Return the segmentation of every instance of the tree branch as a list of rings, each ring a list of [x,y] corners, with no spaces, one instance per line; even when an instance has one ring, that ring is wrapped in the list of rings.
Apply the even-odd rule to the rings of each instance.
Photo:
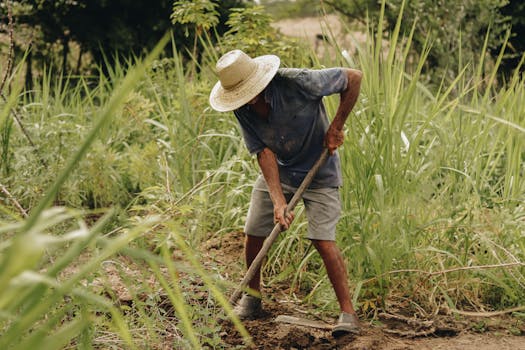
[[[7,102],[7,98],[3,92],[4,87],[7,81],[7,78],[11,75],[13,67],[14,51],[14,23],[12,15],[12,2],[9,0],[5,0],[6,5],[8,12],[8,24],[9,46],[8,56],[7,63],[7,68],[0,84],[0,95],[5,102]],[[23,125],[20,118],[14,109],[11,110],[16,121],[22,132],[32,147],[35,148],[35,145],[31,138],[29,134]]]
[[[3,184],[0,183],[0,190],[6,195],[8,199],[12,201],[15,206],[21,213],[26,219],[28,216],[27,212],[20,204],[12,195]]]
[[[12,108],[11,111],[15,120],[20,128],[22,132],[32,147],[34,148],[36,147],[29,134],[22,123],[21,120],[20,116],[17,114],[14,108]],[[5,102],[7,102],[7,100],[6,96],[2,93],[0,93],[0,95],[4,101]]]
[[[477,317],[492,317],[499,316],[510,313],[525,311],[525,306],[520,306],[512,308],[498,311],[488,312],[476,312],[464,311],[457,309],[449,309],[454,313],[455,313],[466,316]]]
[[[2,92],[8,77],[11,73],[13,65],[14,47],[14,26],[13,22],[12,13],[11,1],[5,0],[8,12],[8,24],[9,44],[9,48],[7,64],[7,68],[1,83],[0,84],[0,93]]]

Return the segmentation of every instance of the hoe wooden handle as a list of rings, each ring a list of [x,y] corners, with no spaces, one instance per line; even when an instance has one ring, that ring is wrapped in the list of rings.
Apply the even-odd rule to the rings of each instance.
[[[236,302],[242,292],[253,278],[261,265],[270,248],[282,230],[281,226],[278,222],[274,227],[270,234],[266,239],[261,249],[251,264],[239,286],[232,295],[229,301],[232,305]],[[316,162],[309,171],[287,206],[286,211],[292,211],[298,203],[307,187],[310,185],[317,172],[329,155],[329,151],[325,148]]]

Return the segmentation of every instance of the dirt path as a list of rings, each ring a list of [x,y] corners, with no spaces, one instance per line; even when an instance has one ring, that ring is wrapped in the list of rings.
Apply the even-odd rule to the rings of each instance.
[[[335,340],[329,331],[274,322],[277,316],[283,314],[315,319],[313,310],[300,310],[296,305],[287,301],[285,290],[278,286],[266,291],[263,303],[265,314],[260,319],[243,322],[253,339],[255,349],[296,349],[393,350],[411,349],[484,350],[516,350],[525,349],[525,337],[513,335],[510,333],[525,335],[525,324],[516,320],[502,318],[498,319],[482,319],[456,320],[450,317],[443,317],[418,323],[411,326],[404,319],[388,317],[386,313],[377,320],[363,320],[363,333],[358,336],[346,336]],[[227,278],[239,281],[242,277],[242,233],[231,233],[209,240],[202,249],[211,263],[227,267]],[[221,337],[227,348],[242,348],[244,343],[238,332],[231,323],[227,322],[222,325]],[[481,321],[485,322],[485,333],[472,332],[472,325]],[[417,333],[429,336],[413,336]],[[372,325],[378,324],[378,320],[382,326]]]
[[[301,39],[306,40],[318,55],[322,56],[327,48],[332,56],[334,51],[324,44],[335,40],[341,49],[345,50],[350,54],[354,54],[356,49],[356,45],[365,43],[366,39],[366,33],[358,31],[353,31],[349,34],[345,24],[335,14],[331,14],[321,17],[311,17],[286,19],[278,21],[272,24],[279,31],[284,35]]]

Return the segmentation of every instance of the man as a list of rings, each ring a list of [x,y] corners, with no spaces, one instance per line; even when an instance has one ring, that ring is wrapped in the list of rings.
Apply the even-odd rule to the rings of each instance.
[[[358,70],[343,68],[334,68],[317,70],[299,69],[279,69],[280,61],[277,56],[268,55],[252,58],[239,50],[233,50],[220,57],[216,67],[219,80],[210,93],[210,104],[217,112],[233,111],[240,124],[244,139],[250,153],[256,154],[262,174],[255,182],[245,228],[245,257],[248,267],[254,259],[276,222],[280,223],[283,230],[288,229],[294,218],[293,212],[286,212],[287,203],[326,146],[332,154],[320,169],[303,196],[308,222],[308,236],[321,256],[341,308],[341,314],[332,334],[336,336],[349,332],[358,333],[359,323],[351,301],[345,264],[341,254],[335,243],[335,230],[340,214],[339,187],[343,184],[340,163],[336,150],[343,142],[343,126],[359,95],[362,73]],[[243,296],[234,310],[240,318],[254,318],[261,312],[260,283],[260,270],[248,285],[255,293]],[[328,120],[322,98],[335,93],[340,93],[340,103],[333,121]]]

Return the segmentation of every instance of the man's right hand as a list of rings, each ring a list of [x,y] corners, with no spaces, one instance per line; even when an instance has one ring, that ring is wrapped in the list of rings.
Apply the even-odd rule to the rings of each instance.
[[[275,205],[274,208],[274,222],[276,223],[280,223],[283,231],[287,230],[290,226],[295,217],[293,211],[287,212],[286,210],[287,206],[286,204],[282,204],[280,205]]]
[[[271,199],[274,205],[274,223],[280,223],[282,230],[287,230],[290,226],[294,218],[294,213],[290,212],[286,213],[287,204],[286,199],[283,193],[279,177],[279,172],[275,154],[268,148],[265,148],[257,154],[257,158],[264,177],[266,181]]]

